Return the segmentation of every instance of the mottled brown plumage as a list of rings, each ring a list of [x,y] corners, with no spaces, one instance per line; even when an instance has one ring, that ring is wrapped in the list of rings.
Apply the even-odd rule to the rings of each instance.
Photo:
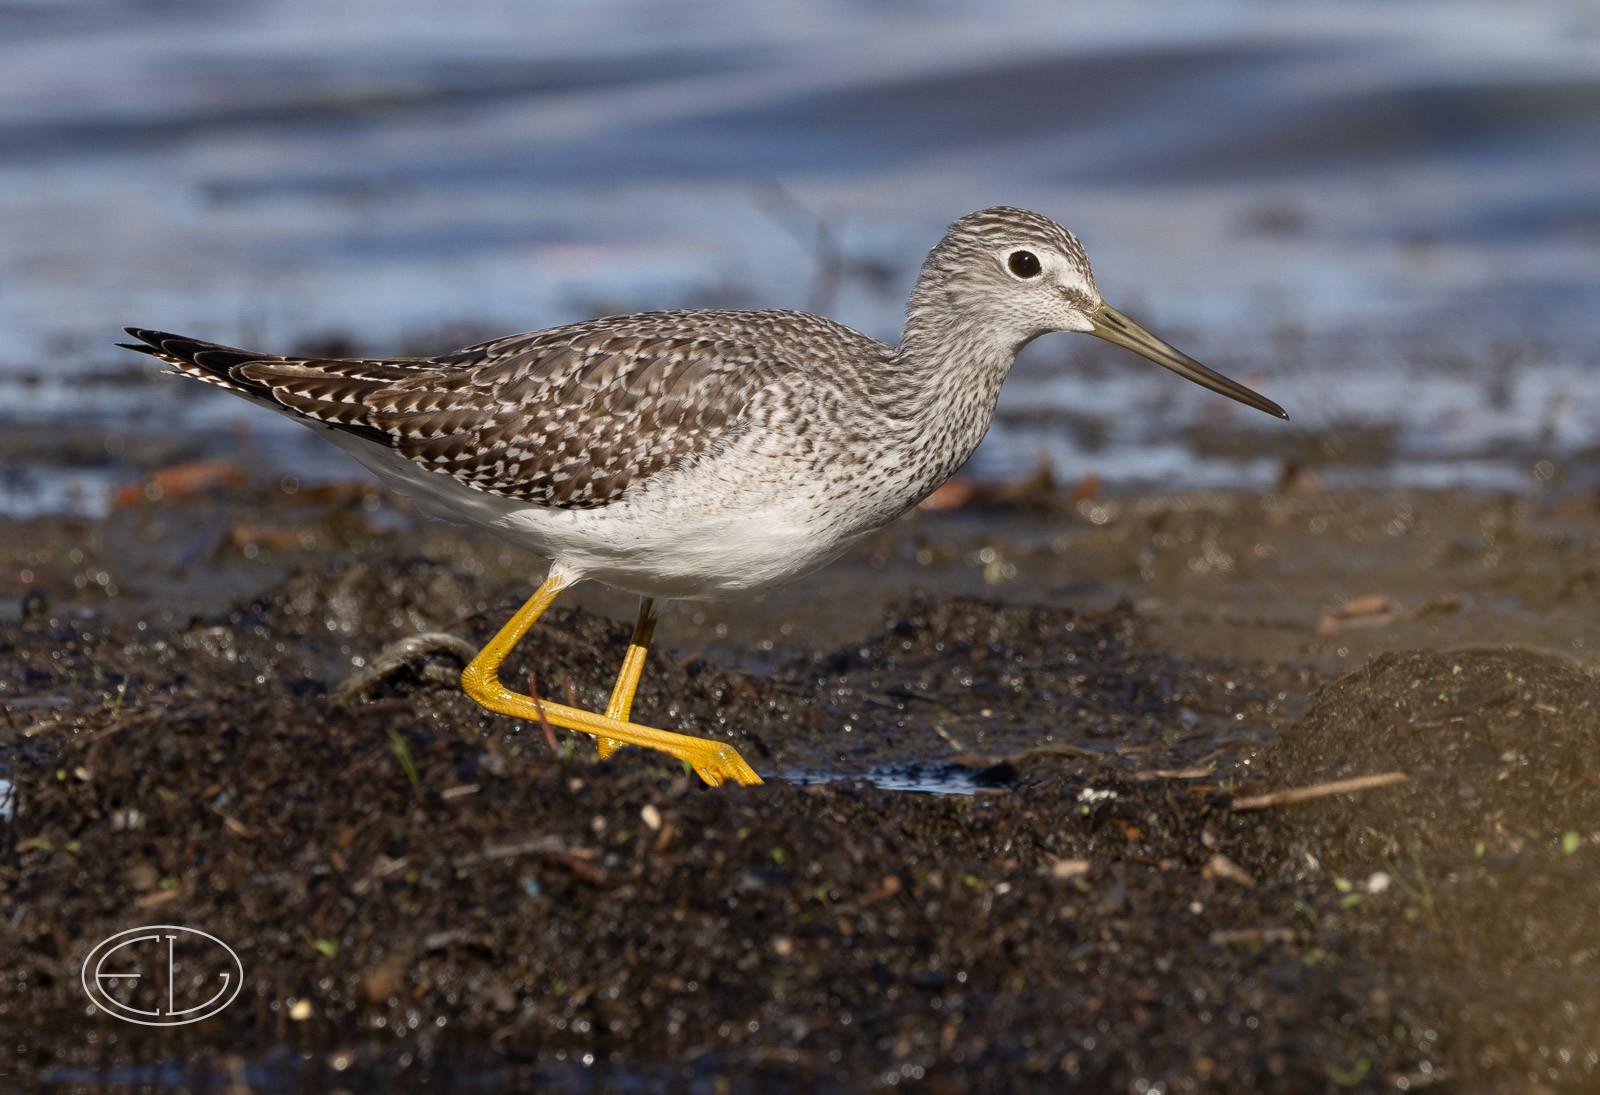
[[[543,506],[578,509],[603,506],[670,466],[716,453],[749,426],[752,401],[765,388],[796,369],[865,352],[876,357],[889,348],[823,318],[794,312],[678,311],[622,316],[501,338],[435,358],[355,359],[336,360],[262,355],[157,331],[128,328],[141,343],[124,345],[159,358],[179,372],[390,447],[429,471],[442,472],[478,490]]]

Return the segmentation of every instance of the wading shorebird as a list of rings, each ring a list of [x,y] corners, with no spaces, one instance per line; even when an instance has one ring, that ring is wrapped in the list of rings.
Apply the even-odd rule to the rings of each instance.
[[[216,385],[318,429],[427,514],[488,529],[551,562],[547,579],[462,673],[465,693],[490,711],[595,735],[602,758],[624,743],[660,750],[688,763],[708,783],[761,781],[732,746],[637,724],[629,716],[662,600],[718,598],[772,587],[806,575],[915,505],[949,478],[973,453],[992,421],[1000,388],[1022,346],[1049,332],[1084,332],[1120,345],[1202,386],[1283,419],[1279,405],[1194,361],[1101,301],[1085,251],[1069,231],[1038,213],[997,206],[958,219],[928,256],[910,296],[900,344],[892,347],[815,314],[781,310],[696,310],[632,314],[514,335],[432,358],[322,359],[267,355],[152,330],[128,328],[133,349],[157,357],[181,375]],[[587,578],[642,596],[637,624],[604,715],[512,692],[498,678],[502,661],[563,590]]]

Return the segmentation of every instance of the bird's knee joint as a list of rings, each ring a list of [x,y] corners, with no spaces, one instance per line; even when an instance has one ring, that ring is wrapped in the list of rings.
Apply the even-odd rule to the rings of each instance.
[[[463,669],[460,680],[463,691],[474,701],[486,706],[485,699],[500,687],[497,669],[473,661]]]

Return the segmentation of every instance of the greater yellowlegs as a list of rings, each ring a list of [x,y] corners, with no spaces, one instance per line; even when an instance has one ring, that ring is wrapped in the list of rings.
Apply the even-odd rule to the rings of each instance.
[[[1186,356],[1103,303],[1079,240],[1050,218],[999,206],[960,218],[930,253],[910,297],[900,345],[892,347],[817,315],[788,311],[672,311],[618,316],[502,338],[434,358],[322,359],[267,355],[146,329],[129,328],[133,349],[158,357],[179,374],[219,386],[317,428],[427,513],[490,530],[551,561],[547,579],[462,674],[464,691],[490,711],[594,734],[603,757],[623,743],[659,749],[690,764],[708,783],[761,781],[732,746],[643,726],[629,719],[661,599],[723,597],[782,584],[816,569],[932,492],[969,458],[991,423],[1000,387],[1022,346],[1049,332],[1086,332],[1125,347],[1199,384],[1281,418],[1280,406]],[[501,662],[563,589],[589,578],[642,596],[637,625],[604,715],[512,692],[498,679]]]

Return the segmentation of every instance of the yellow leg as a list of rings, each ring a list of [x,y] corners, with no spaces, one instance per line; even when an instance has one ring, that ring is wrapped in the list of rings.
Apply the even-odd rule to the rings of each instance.
[[[659,750],[687,762],[708,783],[715,786],[729,779],[745,785],[763,782],[732,746],[648,727],[552,702],[539,701],[506,688],[499,679],[499,667],[509,653],[567,585],[566,579],[554,572],[462,672],[462,686],[468,696],[490,711],[528,720],[538,720],[542,716],[552,724],[587,733],[607,741]],[[629,705],[644,660],[641,648],[623,704]],[[629,663],[625,663],[611,707],[618,707],[623,681],[629,677]],[[641,629],[646,614],[641,612]]]
[[[608,703],[605,716],[623,722],[628,722],[633,701],[645,663],[658,616],[652,598],[646,597],[641,600],[639,616],[629,647]],[[597,739],[597,752],[602,759],[608,758],[621,743],[609,738],[601,737]]]

